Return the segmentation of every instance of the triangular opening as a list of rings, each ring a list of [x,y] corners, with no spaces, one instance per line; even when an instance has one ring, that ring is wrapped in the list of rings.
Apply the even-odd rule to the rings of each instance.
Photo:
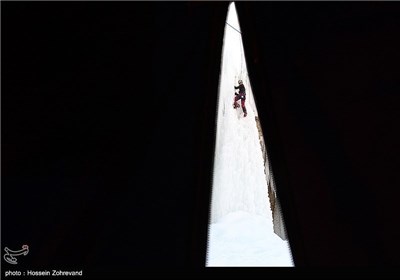
[[[207,266],[293,266],[290,250],[275,194],[262,133],[259,123],[257,110],[248,75],[244,53],[241,32],[236,11],[235,4],[231,2],[229,6],[225,29],[219,89],[213,183],[211,204],[207,259]],[[239,90],[233,87],[238,85],[240,79],[245,87],[245,100],[237,99],[240,107],[234,108],[234,99]]]

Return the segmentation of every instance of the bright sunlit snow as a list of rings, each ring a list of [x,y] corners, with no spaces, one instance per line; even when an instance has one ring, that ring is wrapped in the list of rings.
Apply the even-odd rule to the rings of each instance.
[[[207,266],[293,266],[288,244],[273,232],[272,216],[268,196],[268,189],[258,130],[256,124],[255,117],[257,113],[247,73],[239,25],[234,4],[230,4],[225,32],[220,83],[220,91],[218,111],[216,145],[211,212],[211,220],[208,253]],[[242,79],[246,89],[246,107],[249,114],[244,118],[242,108],[233,109],[234,87],[238,85],[238,79]]]

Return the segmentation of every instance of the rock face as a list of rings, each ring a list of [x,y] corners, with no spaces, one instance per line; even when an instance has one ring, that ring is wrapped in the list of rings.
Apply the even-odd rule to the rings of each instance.
[[[255,117],[257,127],[259,132],[259,136],[263,157],[265,170],[265,174],[267,178],[268,186],[268,194],[270,202],[271,212],[272,210],[273,227],[274,231],[278,236],[284,240],[287,240],[287,236],[281,211],[279,202],[277,198],[275,185],[272,172],[269,165],[268,157],[265,145],[265,143],[259,119],[256,115]]]

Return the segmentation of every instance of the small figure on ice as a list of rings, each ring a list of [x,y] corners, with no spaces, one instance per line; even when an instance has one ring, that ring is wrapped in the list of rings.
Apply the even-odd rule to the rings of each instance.
[[[241,102],[241,106],[244,113],[244,117],[248,116],[247,115],[247,111],[245,106],[246,94],[245,87],[243,84],[242,80],[239,80],[238,82],[239,86],[234,86],[235,90],[237,89],[239,89],[239,93],[238,93],[235,91],[235,94],[233,106],[235,109],[240,107],[239,103],[237,102],[240,98]]]

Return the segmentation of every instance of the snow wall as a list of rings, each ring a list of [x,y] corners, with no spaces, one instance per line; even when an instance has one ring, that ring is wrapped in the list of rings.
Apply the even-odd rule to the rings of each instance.
[[[273,219],[269,201],[267,179],[269,177],[268,168],[264,168],[264,162],[256,120],[257,112],[247,72],[239,24],[235,13],[230,13],[230,9],[235,9],[235,5],[230,5],[225,31],[220,80],[217,120],[216,147],[215,155],[211,212],[211,223],[215,223],[222,217],[232,212],[239,211],[245,211],[250,213],[264,216],[269,219]],[[242,108],[233,109],[234,88],[239,79],[243,80],[246,90],[246,106],[248,115],[244,118]]]

